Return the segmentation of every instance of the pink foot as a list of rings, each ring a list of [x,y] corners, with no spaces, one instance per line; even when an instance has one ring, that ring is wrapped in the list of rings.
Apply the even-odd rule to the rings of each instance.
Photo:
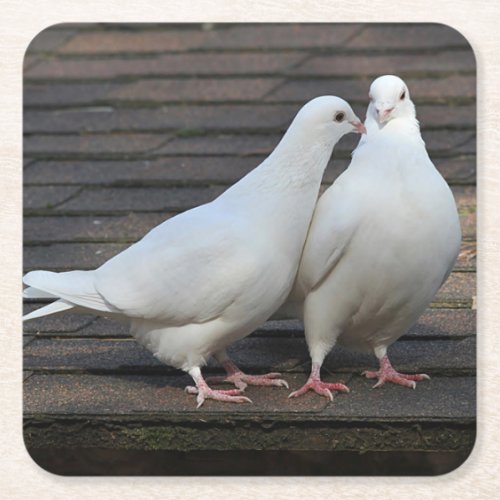
[[[333,395],[331,391],[349,392],[349,388],[341,383],[332,383],[322,382],[320,379],[320,364],[313,363],[310,377],[306,383],[299,389],[291,393],[288,397],[293,398],[300,396],[311,390],[322,396],[326,397],[332,401],[333,401]]]
[[[271,373],[260,375],[249,375],[239,371],[236,372],[226,376],[211,377],[207,378],[207,383],[217,384],[222,383],[233,383],[239,390],[244,391],[248,385],[261,386],[276,386],[289,388],[288,384],[284,379],[280,379],[281,373]]]
[[[248,375],[243,372],[229,359],[226,359],[221,362],[228,375],[224,376],[208,377],[207,382],[212,384],[229,383],[233,383],[236,387],[242,391],[244,391],[248,385],[263,386],[275,386],[289,388],[288,384],[284,379],[280,379],[281,375],[280,373],[271,373],[260,375]]]
[[[199,367],[195,367],[188,371],[195,381],[196,387],[188,386],[184,389],[188,394],[197,394],[197,408],[201,407],[206,399],[211,399],[224,402],[239,403],[253,403],[250,399],[244,396],[241,396],[241,392],[239,389],[223,390],[214,390],[209,387],[201,374],[201,371]]]
[[[239,389],[223,390],[214,390],[207,386],[208,387],[200,389],[193,386],[187,386],[185,389],[186,392],[190,394],[197,394],[197,408],[201,407],[206,399],[211,399],[224,402],[239,403],[253,403],[248,397],[240,396],[241,392]]]
[[[369,379],[377,378],[378,379],[377,383],[372,387],[375,388],[381,387],[386,382],[390,382],[407,387],[415,389],[416,387],[416,381],[428,380],[431,378],[426,374],[403,374],[396,371],[392,366],[386,354],[380,361],[380,369],[377,371],[364,371],[362,375]]]
[[[349,388],[341,383],[327,383],[320,380],[313,380],[309,379],[304,386],[296,391],[293,392],[287,397],[292,398],[298,397],[311,390],[322,396],[326,397],[332,401],[333,401],[333,395],[331,391],[349,392]]]

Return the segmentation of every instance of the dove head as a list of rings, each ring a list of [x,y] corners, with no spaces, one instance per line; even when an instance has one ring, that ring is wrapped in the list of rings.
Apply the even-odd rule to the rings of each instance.
[[[413,103],[410,98],[408,87],[402,79],[393,75],[384,75],[374,80],[370,87],[369,98],[370,96],[370,103],[367,114],[371,116],[380,126],[396,118],[408,118],[415,119],[415,108]]]
[[[302,107],[294,121],[299,126],[301,130],[317,136],[323,135],[337,141],[344,135],[351,132],[362,133],[366,133],[365,127],[358,117],[356,116],[351,107],[345,100],[335,96],[321,96],[311,100]]]

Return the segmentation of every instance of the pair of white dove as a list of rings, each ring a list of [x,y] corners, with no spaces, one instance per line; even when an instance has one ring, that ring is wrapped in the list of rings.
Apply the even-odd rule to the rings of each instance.
[[[334,96],[317,97],[304,105],[273,152],[260,165],[213,201],[171,218],[150,231],[145,237],[95,270],[63,272],[32,271],[24,276],[24,297],[59,299],[25,316],[25,320],[67,310],[91,312],[129,322],[132,335],[163,362],[188,372],[196,384],[185,389],[196,396],[199,408],[207,398],[235,403],[250,402],[242,393],[247,385],[288,386],[278,373],[251,376],[242,372],[226,355],[226,347],[249,334],[274,314],[303,318],[312,365],[311,375],[303,387],[289,396],[298,396],[311,389],[332,400],[332,390],[349,391],[345,385],[321,382],[320,368],[324,359],[337,342],[354,349],[373,352],[381,362],[379,372],[365,372],[367,377],[378,378],[378,386],[388,381],[412,387],[427,375],[404,375],[393,370],[386,353],[388,346],[404,334],[428,305],[449,274],[459,252],[461,233],[455,202],[449,188],[428,157],[407,85],[397,76],[385,75],[372,82],[365,128],[346,101]],[[349,132],[367,132],[353,154],[350,166],[317,201],[321,179],[334,147],[341,137]],[[212,354],[223,365],[228,375],[222,379],[234,384],[236,389],[212,390],[200,372]]]

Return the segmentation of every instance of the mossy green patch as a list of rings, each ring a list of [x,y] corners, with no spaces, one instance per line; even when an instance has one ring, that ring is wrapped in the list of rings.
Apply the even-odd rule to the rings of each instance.
[[[183,128],[175,131],[175,135],[178,137],[184,138],[191,137],[201,137],[206,135],[207,131],[203,129],[195,128]]]

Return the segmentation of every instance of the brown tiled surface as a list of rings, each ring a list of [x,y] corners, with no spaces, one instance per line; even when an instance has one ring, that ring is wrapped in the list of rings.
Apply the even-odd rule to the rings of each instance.
[[[331,93],[331,89],[335,88],[337,93],[349,100],[357,100],[366,94],[369,83],[361,79],[348,79],[317,79],[313,80],[305,79],[290,81],[281,86],[269,94],[267,100],[273,102],[287,101],[292,102],[301,102],[312,98],[317,95]],[[426,77],[422,78],[406,78],[412,98],[416,103],[429,101],[444,102],[446,98],[475,98],[475,79],[468,76],[459,75],[443,76],[438,80]]]
[[[475,366],[476,154],[475,62],[473,53],[462,35],[442,25],[311,24],[295,25],[113,25],[59,25],[41,33],[30,45],[24,62],[25,206],[25,269],[85,269],[97,266],[170,216],[212,199],[254,167],[273,149],[299,107],[307,100],[321,94],[337,94],[351,101],[356,112],[364,117],[370,81],[379,74],[395,73],[407,79],[430,155],[451,186],[459,208],[464,239],[457,265],[429,308],[405,336],[390,349],[394,364],[401,370],[430,372],[432,380],[419,383],[415,391],[393,386],[371,391],[372,382],[359,377],[360,370],[376,366],[374,357],[335,349],[324,364],[326,380],[344,379],[352,391],[331,403],[311,393],[300,400],[288,400],[286,389],[247,389],[255,404],[232,407],[211,401],[196,412],[194,398],[182,392],[190,378],[162,364],[131,339],[124,325],[88,315],[69,314],[44,318],[25,324],[25,382],[26,442],[32,447],[99,446],[116,449],[226,449],[251,448],[288,449],[292,446],[362,451],[366,446],[387,450],[452,451],[469,449],[474,436]],[[303,383],[310,365],[300,321],[270,322],[232,348],[235,359],[248,371],[281,370],[293,389]],[[338,145],[324,178],[324,190],[346,167],[357,138],[349,135]],[[230,425],[235,433],[251,428],[251,439],[235,445],[223,425]],[[39,305],[27,302],[26,312]],[[67,432],[73,424],[80,432]],[[218,371],[215,362],[207,370]]]
[[[401,23],[401,24],[377,24],[365,26],[365,29],[347,43],[348,48],[381,49],[402,50],[406,50],[412,51],[422,49],[442,50],[448,48],[469,48],[469,45],[465,38],[457,31],[447,26],[439,24],[415,25]]]
[[[350,53],[316,57],[293,69],[292,73],[308,76],[312,75],[333,77],[354,75],[365,76],[370,75],[375,77],[382,73],[414,75],[419,75],[442,71],[467,72],[474,64],[474,56],[470,50],[461,50],[459,51],[446,51],[438,52],[430,59],[426,53],[412,55],[410,58],[407,54],[393,54],[389,53],[379,54],[374,54],[369,57],[363,54]]]
[[[175,131],[189,129],[201,132],[212,133],[229,130],[233,133],[260,131],[283,133],[298,109],[296,104],[257,105],[241,104],[232,106],[222,103],[217,105],[207,104],[202,106],[193,104],[184,104],[180,106],[165,106],[122,108],[115,108],[108,106],[45,110],[30,109],[25,111],[24,120],[25,133],[37,133],[130,132],[154,132]],[[473,129],[476,119],[475,106],[471,104],[451,107],[445,104],[419,105],[419,119],[423,130],[434,129]],[[363,106],[356,105],[358,111],[362,116]]]
[[[92,79],[96,80],[114,78],[136,76],[140,77],[146,75],[151,76],[208,75],[234,75],[239,74],[246,75],[281,72],[299,63],[305,56],[299,52],[282,54],[284,53],[237,53],[233,54],[205,53],[170,54],[147,57],[138,57],[123,59],[98,58],[73,60],[69,59],[51,59],[32,66],[24,74],[32,80],[46,80]]]

